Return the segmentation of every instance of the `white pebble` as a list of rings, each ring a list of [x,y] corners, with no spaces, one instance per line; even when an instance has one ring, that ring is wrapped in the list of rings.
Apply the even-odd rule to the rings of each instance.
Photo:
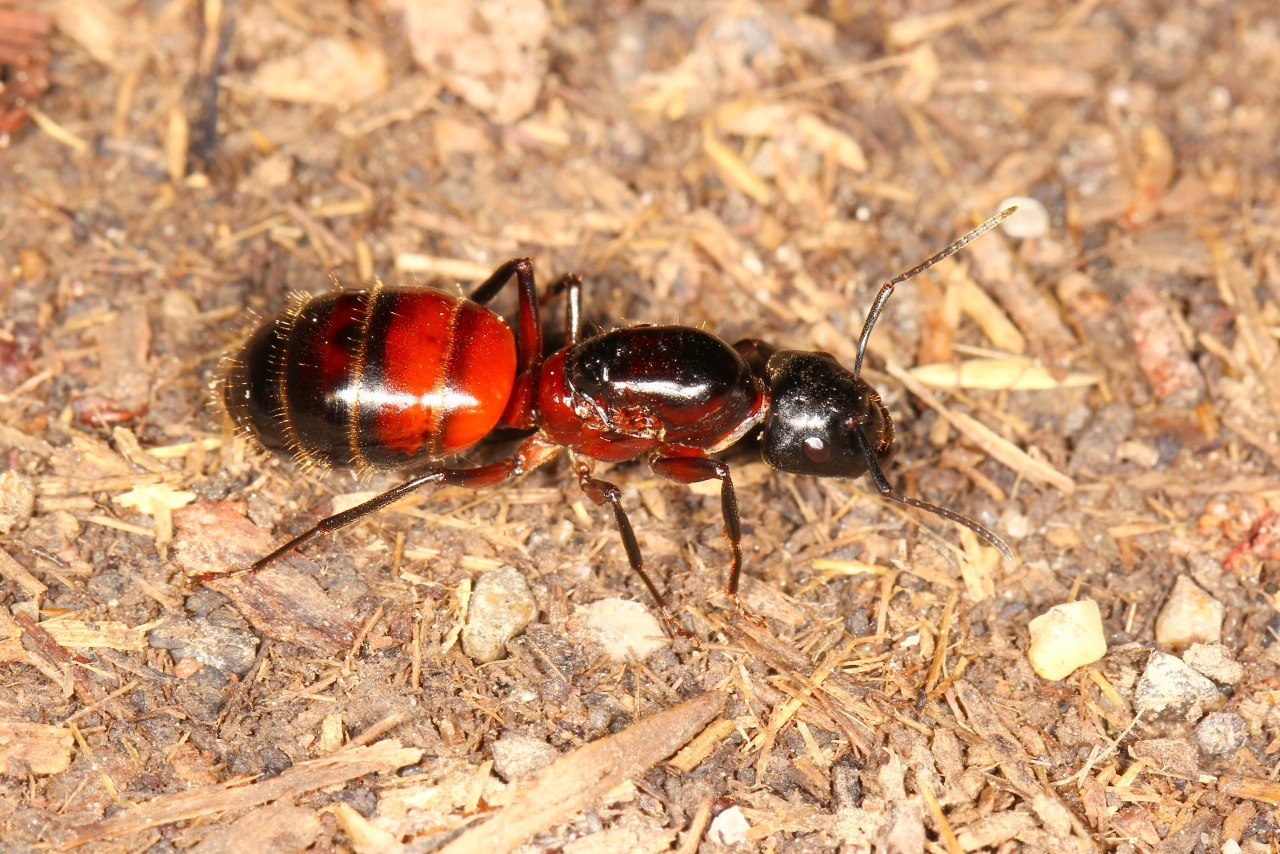
[[[1188,576],[1179,576],[1157,618],[1155,626],[1155,637],[1157,645],[1162,649],[1180,651],[1195,643],[1213,644],[1221,641],[1225,606],[1203,590]]]
[[[512,567],[505,566],[480,576],[471,597],[467,620],[461,634],[463,650],[472,659],[482,663],[497,660],[505,654],[507,642],[523,631],[536,615],[537,609],[535,600],[524,577]]]
[[[612,661],[621,662],[634,659],[642,661],[667,644],[668,640],[658,620],[640,603],[624,599],[610,598],[591,603],[585,610],[583,625],[593,633]]]
[[[1014,196],[1006,199],[998,206],[1001,211],[1015,205],[1019,210],[1002,224],[1004,231],[1010,236],[1016,238],[1029,238],[1042,237],[1048,234],[1050,229],[1050,218],[1047,210],[1041,202],[1032,197]]]
[[[1031,637],[1028,658],[1033,670],[1042,678],[1053,681],[1065,678],[1079,667],[1100,660],[1108,651],[1100,611],[1096,602],[1088,599],[1055,606],[1029,623]]]
[[[709,840],[719,845],[728,846],[740,845],[746,842],[750,825],[739,807],[735,805],[721,813],[712,821],[707,835]]]

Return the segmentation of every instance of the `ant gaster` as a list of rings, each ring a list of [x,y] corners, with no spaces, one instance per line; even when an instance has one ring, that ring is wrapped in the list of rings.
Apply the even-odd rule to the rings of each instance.
[[[1013,214],[1013,207],[991,218],[937,254],[881,286],[863,326],[851,372],[827,352],[780,351],[750,338],[733,345],[702,329],[683,326],[634,326],[581,338],[581,278],[570,274],[552,285],[549,295],[566,294],[565,346],[545,359],[532,263],[524,257],[503,264],[467,298],[432,289],[373,288],[333,292],[305,300],[259,327],[230,364],[222,395],[239,429],[273,452],[291,453],[299,464],[363,470],[419,469],[412,479],[354,508],[331,516],[248,567],[193,576],[193,584],[258,571],[315,537],[347,526],[429,484],[487,488],[521,476],[568,449],[580,488],[595,504],[612,508],[631,567],[646,585],[673,632],[683,633],[647,571],[617,486],[594,475],[595,462],[620,462],[646,455],[655,475],[682,484],[719,479],[725,532],[733,554],[726,592],[737,610],[746,613],[737,595],[742,562],[740,517],[729,465],[710,456],[731,446],[760,424],[762,457],[774,469],[795,474],[849,478],[868,474],[882,497],[940,515],[973,531],[1013,562],[1009,546],[981,525],[959,513],[895,492],[884,472],[894,453],[893,422],[878,394],[860,375],[869,336],[895,286],[934,266]],[[535,431],[505,460],[469,468],[423,466],[461,453],[500,427]],[[519,291],[518,336],[486,304],[513,278]]]

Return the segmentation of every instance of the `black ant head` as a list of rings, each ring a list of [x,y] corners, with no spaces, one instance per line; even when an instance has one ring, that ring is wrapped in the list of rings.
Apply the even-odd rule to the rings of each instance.
[[[833,477],[856,478],[869,471],[866,452],[854,434],[854,427],[859,425],[882,468],[889,463],[893,453],[893,423],[878,394],[864,381],[843,367],[832,355],[822,352],[782,351],[770,357],[765,368],[770,390],[770,408],[763,425],[762,452],[765,462],[773,468],[793,474]]]
[[[845,370],[830,353],[787,351],[775,353],[764,366],[772,400],[763,425],[762,454],[768,466],[793,474],[854,478],[869,472],[882,497],[930,512],[968,528],[999,550],[1010,564],[1017,564],[1011,550],[1001,539],[978,523],[951,510],[896,493],[882,471],[893,455],[893,424],[878,394],[859,377],[870,335],[896,285],[919,275],[1012,215],[1016,209],[1011,207],[992,217],[937,254],[908,271],[892,278],[881,287],[867,316],[857,346],[853,371]]]

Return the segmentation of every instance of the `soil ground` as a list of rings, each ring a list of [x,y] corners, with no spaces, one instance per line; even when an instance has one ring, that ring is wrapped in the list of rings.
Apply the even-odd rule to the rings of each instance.
[[[0,307],[0,523],[0,849],[126,851],[652,851],[1274,850],[1279,842],[1277,582],[1280,526],[1280,19],[1273,0],[688,3],[509,0],[431,3],[0,1]],[[986,235],[937,268],[898,287],[873,336],[865,373],[897,420],[896,488],[971,517],[1011,543],[1013,566],[953,524],[881,500],[870,483],[775,474],[751,446],[728,453],[744,518],[745,600],[768,627],[738,621],[722,592],[729,559],[716,491],[671,486],[637,463],[599,469],[619,486],[650,569],[693,639],[675,639],[642,660],[611,657],[582,609],[607,598],[655,604],[628,564],[610,513],[584,498],[564,458],[502,489],[427,489],[252,580],[187,586],[188,574],[240,565],[400,476],[306,472],[238,441],[208,392],[247,321],[335,285],[469,285],[509,258],[529,255],[543,284],[569,270],[583,275],[589,326],[677,322],[851,360],[878,285],[937,251],[1015,196],[1044,221]],[[1181,576],[1203,591],[1189,631],[1244,667],[1196,708],[1159,713],[1134,703],[1166,598]],[[1031,618],[1078,598],[1099,603],[1109,653],[1057,683],[1035,675],[1026,656]],[[528,581],[538,613],[497,662],[477,663],[459,640],[477,582],[504,565]],[[485,444],[463,462],[494,459],[504,447]],[[558,335],[561,307],[549,301],[546,328]]]

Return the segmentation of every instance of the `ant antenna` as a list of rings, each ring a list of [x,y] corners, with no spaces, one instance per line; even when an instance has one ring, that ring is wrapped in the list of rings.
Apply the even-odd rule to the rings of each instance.
[[[944,249],[910,270],[896,276],[881,287],[867,316],[859,341],[852,374],[855,379],[859,377],[864,356],[871,332],[896,285],[911,279],[954,254],[978,237],[995,227],[1013,214],[1018,208],[1014,206],[1002,211],[984,222]]]
[[[963,515],[944,507],[915,499],[894,491],[883,472],[871,444],[862,427],[855,422],[852,426],[852,433],[855,442],[866,460],[869,473],[877,489],[883,497],[905,505],[925,510],[969,529],[999,552],[1011,566],[1017,566],[1017,562],[1010,547],[998,536],[977,522]]]

